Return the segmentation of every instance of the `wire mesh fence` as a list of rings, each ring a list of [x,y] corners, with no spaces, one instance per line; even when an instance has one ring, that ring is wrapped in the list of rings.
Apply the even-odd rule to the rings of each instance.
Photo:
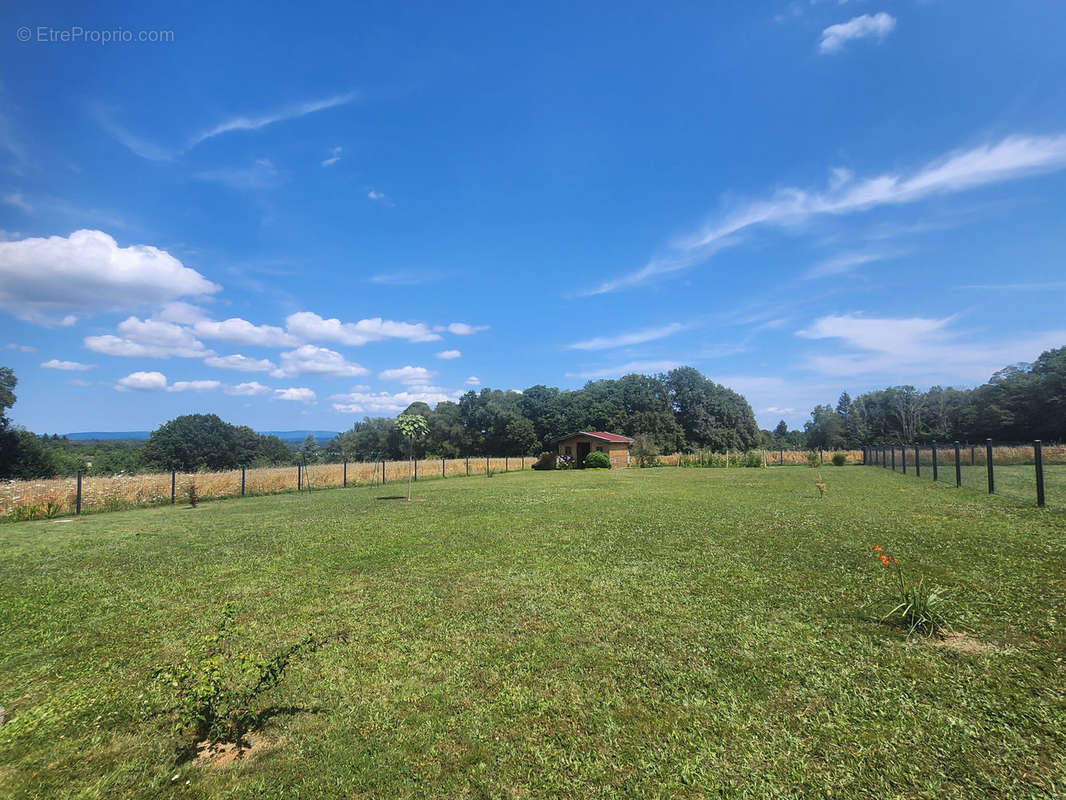
[[[385,484],[408,480],[409,469],[414,480],[482,475],[528,469],[537,459],[527,456],[503,457],[472,456],[458,459],[422,459],[414,461],[341,462],[337,463],[241,469],[216,472],[176,472],[105,476],[77,476],[0,483],[0,518],[19,520],[52,517],[73,513],[121,510],[144,506],[187,503],[195,496],[196,501],[236,497],[310,491],[347,486]]]
[[[1035,441],[1028,443],[1006,443],[987,440],[983,443],[955,442],[914,445],[882,445],[865,448],[865,464],[963,488],[970,488],[1042,506],[1053,505],[1066,508],[1066,445]]]

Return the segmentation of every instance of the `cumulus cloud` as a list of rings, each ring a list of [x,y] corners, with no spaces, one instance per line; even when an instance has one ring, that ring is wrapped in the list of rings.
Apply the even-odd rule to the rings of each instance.
[[[120,379],[114,387],[120,391],[163,390],[167,387],[167,379],[163,373],[155,371],[136,371]]]
[[[279,327],[267,325],[256,325],[244,319],[235,317],[220,321],[201,319],[193,323],[192,328],[198,336],[207,339],[223,341],[233,344],[241,344],[266,347],[290,347],[300,344],[301,340]]]
[[[312,312],[299,312],[288,316],[286,320],[286,326],[289,333],[308,341],[328,341],[351,346],[360,346],[369,342],[390,339],[401,339],[413,342],[423,342],[440,340],[440,336],[434,333],[424,323],[406,323],[378,318],[364,319],[354,323],[346,323],[334,318],[326,319]]]
[[[896,22],[895,18],[883,11],[872,15],[868,14],[857,16],[846,22],[833,25],[828,27],[823,30],[819,44],[819,51],[823,54],[831,54],[840,51],[849,41],[865,38],[874,38],[881,41],[895,28]]]
[[[362,390],[331,396],[333,410],[343,413],[354,414],[394,414],[402,411],[415,402],[424,402],[432,407],[441,402],[458,400],[462,392],[448,390],[440,387],[428,386],[420,386],[396,393],[382,392],[373,392]]]
[[[267,394],[271,392],[271,388],[255,381],[239,383],[235,385],[225,387],[224,392],[229,395],[240,396],[253,396]]]
[[[80,363],[81,362],[52,359],[41,364],[42,368],[66,371],[85,371],[94,369],[96,365]]]
[[[461,351],[456,349],[447,350],[441,351],[435,354],[435,358],[446,360],[456,359],[461,357]]]
[[[224,356],[214,356],[203,359],[205,364],[212,367],[247,372],[269,372],[278,368],[270,359],[257,359],[238,354]]]
[[[171,357],[192,358],[204,358],[215,354],[196,338],[191,329],[177,324],[153,319],[142,320],[131,316],[118,325],[120,336],[106,335],[84,337],[83,342],[86,348],[101,354],[124,357],[167,358]]]
[[[465,385],[472,386],[480,385],[481,381],[477,376],[469,376],[464,382]]]
[[[77,230],[68,237],[31,238],[0,242],[0,308],[23,320],[40,323],[52,321],[56,316],[74,313],[97,313],[165,303],[181,297],[211,295],[222,288],[164,250],[145,245],[119,246],[114,238],[99,230]]]
[[[336,376],[356,376],[370,373],[368,369],[356,363],[349,362],[339,353],[330,349],[311,345],[304,345],[294,350],[282,353],[280,368],[271,373],[274,377],[288,377],[309,374]]]
[[[379,373],[378,377],[383,380],[400,382],[409,385],[422,385],[429,384],[432,378],[439,374],[420,366],[414,366],[408,365],[400,368],[388,369]]]
[[[279,389],[274,390],[274,399],[296,402],[300,402],[308,404],[315,402],[317,395],[313,390],[305,387],[289,387],[291,388]]]

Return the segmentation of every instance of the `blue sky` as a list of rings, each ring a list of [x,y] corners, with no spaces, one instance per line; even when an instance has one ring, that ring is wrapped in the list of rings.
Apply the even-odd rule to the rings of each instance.
[[[0,64],[0,359],[20,377],[14,421],[37,431],[149,429],[180,413],[207,411],[261,429],[344,429],[365,415],[394,414],[413,400],[440,401],[472,388],[577,387],[589,379],[690,365],[747,396],[763,426],[802,423],[813,404],[889,384],[974,386],[996,369],[1066,343],[1066,11],[1059,2],[979,3],[943,0],[788,0],[772,3],[349,4],[281,7],[234,3],[203,10],[100,3],[89,12],[67,4],[8,4],[2,12]]]

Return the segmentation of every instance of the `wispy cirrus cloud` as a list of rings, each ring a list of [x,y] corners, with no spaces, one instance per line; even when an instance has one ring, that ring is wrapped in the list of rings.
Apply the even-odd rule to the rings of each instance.
[[[277,123],[300,118],[321,111],[345,105],[354,101],[358,95],[354,92],[348,92],[324,98],[296,103],[275,111],[253,115],[240,115],[232,117],[206,130],[192,138],[189,147],[193,147],[209,139],[228,133],[243,131],[255,131]]]
[[[823,54],[831,54],[839,52],[847,43],[859,39],[871,38],[881,41],[893,31],[896,25],[896,19],[889,14],[882,11],[874,14],[865,14],[857,16],[845,22],[829,26],[822,31],[819,47],[819,52]]]
[[[51,359],[40,364],[42,368],[66,371],[88,371],[96,368],[96,365],[67,360]]]
[[[880,207],[904,205],[940,195],[948,195],[1029,176],[1061,170],[1066,166],[1066,134],[1043,136],[1012,135],[994,143],[951,152],[926,164],[910,174],[886,173],[858,180],[848,171],[834,171],[827,187],[822,190],[809,190],[792,187],[779,190],[768,199],[749,202],[715,218],[700,229],[674,243],[667,254],[652,259],[640,270],[608,280],[582,294],[595,296],[644,284],[655,278],[689,269],[706,261],[719,251],[737,244],[760,227],[797,228],[815,218],[856,214]]]
[[[644,343],[665,338],[684,330],[689,327],[681,323],[672,323],[667,325],[619,334],[612,336],[598,337],[573,343],[567,346],[569,349],[592,350],[602,350]]]
[[[598,378],[613,377],[631,374],[648,374],[668,371],[680,366],[679,362],[664,360],[658,361],[632,361],[615,366],[601,368],[580,372],[566,373],[567,377],[590,378]]]
[[[837,314],[820,317],[807,328],[797,331],[797,336],[812,340],[835,340],[832,352],[808,354],[804,363],[807,368],[823,375],[844,377],[875,376],[879,382],[960,381],[966,383],[984,381],[1005,364],[1032,360],[1045,350],[1060,346],[1066,339],[1066,328],[1005,336],[997,334],[982,337],[978,332],[959,329],[957,315],[936,318],[918,317],[897,318],[869,317],[858,314]]]
[[[845,252],[819,262],[813,266],[802,276],[806,279],[813,279],[836,276],[852,272],[862,265],[881,261],[891,257],[888,253],[868,251],[858,251],[856,252]]]

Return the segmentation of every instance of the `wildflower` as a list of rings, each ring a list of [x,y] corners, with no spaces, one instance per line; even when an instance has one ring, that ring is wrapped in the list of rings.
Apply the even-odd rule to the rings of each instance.
[[[887,566],[891,563],[892,563],[888,557],[881,554],[880,559],[883,564]]]
[[[873,545],[873,550],[877,551],[878,552],[882,552],[882,548],[881,547],[877,545]]]

